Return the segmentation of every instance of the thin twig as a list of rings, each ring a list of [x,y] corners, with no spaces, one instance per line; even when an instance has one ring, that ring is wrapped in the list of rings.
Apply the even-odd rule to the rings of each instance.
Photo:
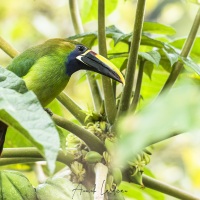
[[[132,103],[130,107],[130,111],[133,112],[135,112],[136,109],[140,98],[140,94],[142,82],[143,75],[143,71],[145,63],[145,60],[142,60],[141,58],[140,62],[138,74],[136,86],[134,96]]]

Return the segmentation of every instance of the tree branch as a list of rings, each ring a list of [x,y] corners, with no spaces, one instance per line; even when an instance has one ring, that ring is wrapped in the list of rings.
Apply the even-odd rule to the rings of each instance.
[[[142,82],[143,75],[143,71],[145,63],[145,60],[141,59],[140,62],[138,75],[137,80],[135,91],[133,100],[131,106],[130,105],[130,110],[131,112],[135,112],[136,109],[140,98],[140,94]]]
[[[99,152],[101,155],[105,150],[105,148],[103,144],[99,138],[94,135],[90,132],[83,128],[69,121],[64,118],[57,115],[53,114],[52,118],[57,125],[69,131],[84,141],[88,147],[92,150]]]
[[[5,165],[20,163],[24,163],[35,162],[45,160],[39,152],[35,147],[27,147],[25,148],[4,148],[0,161],[0,166]],[[73,161],[74,160],[74,156],[72,154],[68,153],[66,155],[62,152],[64,151],[59,150],[58,156],[57,159],[58,162],[61,162],[67,165],[70,165]]]
[[[4,39],[0,36],[0,48],[7,54],[12,58],[17,57],[15,56],[19,55],[19,52],[13,47]]]
[[[143,175],[143,182],[145,186],[152,189],[166,194],[177,198],[183,200],[199,200],[200,198],[200,197],[196,197],[191,194],[188,193],[184,191],[172,186],[157,180],[150,177],[146,175]]]
[[[117,118],[129,108],[130,101],[133,87],[134,78],[137,61],[138,56],[138,52],[140,43],[142,30],[144,17],[145,7],[146,0],[138,0],[137,5],[135,17],[135,21],[133,33],[128,61],[125,79],[125,85],[122,94],[118,111],[117,116]]]
[[[93,104],[95,108],[95,109],[98,113],[101,107],[102,101],[102,97],[100,92],[99,87],[96,80],[94,75],[92,75],[92,73],[88,71],[87,72],[87,77],[90,87],[91,92],[93,99]]]
[[[67,108],[67,110],[69,110],[72,114],[81,124],[85,124],[86,115],[80,107],[68,96],[67,95],[67,94],[63,92],[61,93],[60,93],[58,97],[57,96],[58,101],[62,103],[65,108]]]
[[[81,18],[79,14],[79,11],[78,4],[77,0],[69,0],[69,2],[70,12],[74,28],[76,33],[79,34],[84,32],[84,30],[82,24]]]
[[[97,82],[93,76],[92,76],[90,72],[86,71],[86,73],[90,88],[93,100],[94,106],[97,112],[100,110],[102,99]],[[78,3],[77,0],[69,0],[70,11],[73,24],[76,34],[79,34],[84,32],[80,15],[78,7]]]
[[[112,124],[114,123],[115,118],[117,110],[116,109],[116,104],[114,96],[114,92],[111,84],[111,80],[108,78],[104,76],[102,76],[103,87],[105,102],[105,106],[106,112],[108,119],[109,123]],[[99,0],[98,3],[98,38],[99,52],[102,56],[107,57],[106,39],[105,30],[105,1],[103,0]]]

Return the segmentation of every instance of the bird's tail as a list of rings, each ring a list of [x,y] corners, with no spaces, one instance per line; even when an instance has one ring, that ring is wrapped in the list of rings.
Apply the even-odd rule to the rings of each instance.
[[[0,120],[0,156],[3,150],[3,147],[5,139],[5,137],[7,129],[8,126],[2,122]]]

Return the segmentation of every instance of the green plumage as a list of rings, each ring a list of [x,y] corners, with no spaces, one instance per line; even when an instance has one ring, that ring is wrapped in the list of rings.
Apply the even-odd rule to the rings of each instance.
[[[13,72],[24,80],[28,89],[33,91],[37,96],[42,106],[46,106],[64,89],[68,82],[71,75],[75,72],[82,69],[93,71],[101,74],[111,78],[122,83],[125,82],[123,77],[119,70],[109,61],[103,57],[88,49],[84,46],[74,41],[69,41],[65,39],[51,39],[42,44],[28,49],[14,59],[7,69]],[[0,121],[0,156],[2,151],[6,133],[7,125]]]
[[[76,42],[69,41],[62,39],[51,39],[40,45],[31,48],[27,50],[14,59],[11,64],[6,68],[13,72],[20,77],[25,81],[28,89],[34,91],[43,106],[45,106],[51,102],[65,87],[68,81],[69,81],[69,77],[66,72],[66,68],[65,64],[67,60],[68,55],[75,49]]]

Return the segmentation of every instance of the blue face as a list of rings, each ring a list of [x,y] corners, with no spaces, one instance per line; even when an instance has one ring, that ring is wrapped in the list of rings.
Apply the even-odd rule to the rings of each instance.
[[[66,72],[68,76],[70,76],[75,72],[81,69],[86,69],[87,66],[83,63],[79,61],[76,57],[82,54],[86,51],[87,51],[87,48],[85,46],[81,45],[76,45],[76,46],[75,50],[71,52],[68,56],[66,64]]]

